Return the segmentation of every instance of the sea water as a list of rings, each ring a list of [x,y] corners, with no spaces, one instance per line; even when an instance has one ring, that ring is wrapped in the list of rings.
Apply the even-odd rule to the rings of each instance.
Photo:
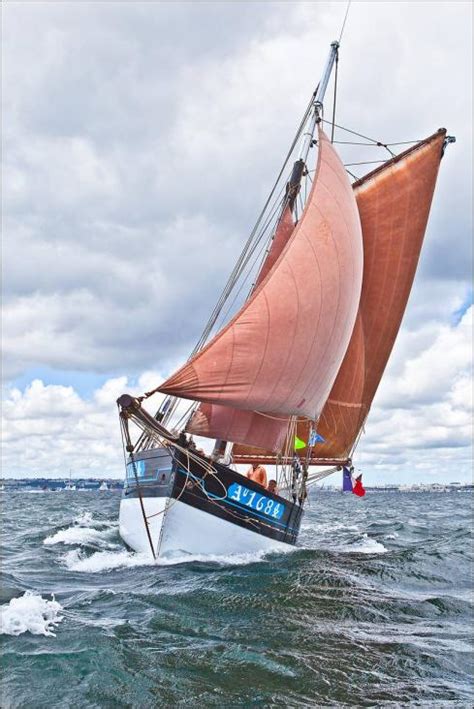
[[[365,498],[326,492],[313,493],[303,523],[299,547],[284,553],[187,558],[183,556],[155,565],[147,556],[128,551],[118,536],[119,493],[94,494],[77,492],[32,494],[8,492],[2,495],[2,707],[191,707],[438,706],[473,706],[472,498],[469,492],[430,494],[392,492],[367,494]]]

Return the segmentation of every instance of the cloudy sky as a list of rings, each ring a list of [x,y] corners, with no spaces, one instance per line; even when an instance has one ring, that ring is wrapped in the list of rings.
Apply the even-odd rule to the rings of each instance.
[[[321,72],[330,42],[339,36],[346,3],[201,2],[197,3],[119,2],[5,2],[3,9],[3,195],[4,267],[3,275],[4,475],[73,475],[122,476],[122,461],[114,399],[125,390],[140,392],[155,385],[185,358],[198,337],[256,217]],[[472,290],[471,285],[471,2],[352,2],[342,44],[339,69],[338,121],[343,125],[386,142],[422,139],[443,125],[458,138],[443,159],[422,258],[403,326],[360,445],[356,462],[368,482],[467,481],[470,475]]]

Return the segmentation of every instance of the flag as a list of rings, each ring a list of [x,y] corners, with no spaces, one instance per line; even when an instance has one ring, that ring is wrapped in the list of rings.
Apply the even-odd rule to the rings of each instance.
[[[320,442],[324,443],[325,439],[319,434],[314,430],[312,430],[310,434],[309,440],[308,442],[310,447],[314,446],[316,443]]]
[[[363,497],[366,493],[366,492],[362,484],[362,475],[359,475],[355,480],[352,492],[356,495],[360,497]]]
[[[298,450],[306,447],[306,443],[299,438],[295,435],[294,448],[294,450]]]
[[[342,491],[345,492],[353,492],[352,480],[350,471],[347,467],[343,467],[343,482]]]

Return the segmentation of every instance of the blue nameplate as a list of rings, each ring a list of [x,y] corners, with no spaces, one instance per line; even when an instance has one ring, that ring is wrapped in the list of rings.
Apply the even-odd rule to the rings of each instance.
[[[271,518],[279,520],[283,515],[285,511],[285,505],[274,500],[266,496],[249,489],[237,483],[232,483],[227,490],[227,495],[228,499],[250,508]]]

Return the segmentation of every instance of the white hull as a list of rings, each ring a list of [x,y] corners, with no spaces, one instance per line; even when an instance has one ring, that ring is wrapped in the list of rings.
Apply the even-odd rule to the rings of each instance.
[[[244,528],[176,500],[163,497],[148,497],[143,499],[156,558],[187,554],[194,555],[216,555],[220,556],[274,550],[287,550],[289,545]],[[145,527],[139,499],[121,499],[120,512],[120,535],[129,547],[138,552],[151,554],[150,545]],[[168,509],[164,512],[168,500]]]
[[[121,499],[119,518],[119,532],[121,537],[130,548],[137,552],[151,554],[150,544],[148,539],[139,498]],[[156,556],[158,548],[161,529],[163,521],[163,513],[166,503],[169,498],[161,497],[145,497],[143,501],[145,512],[148,519],[148,526]]]

